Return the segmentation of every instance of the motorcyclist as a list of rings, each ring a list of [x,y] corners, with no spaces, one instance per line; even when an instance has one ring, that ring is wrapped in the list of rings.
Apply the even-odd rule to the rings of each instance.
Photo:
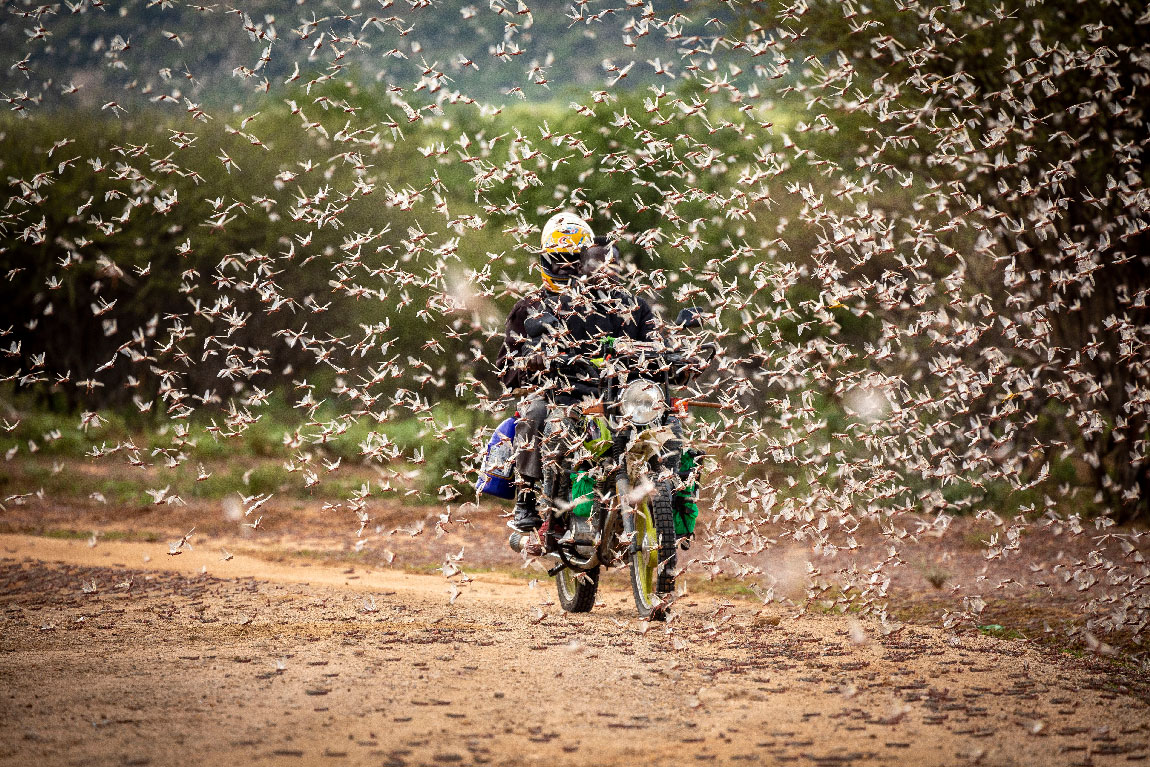
[[[507,319],[505,338],[497,363],[502,382],[510,389],[535,387],[519,405],[515,439],[518,484],[515,508],[509,528],[526,533],[540,528],[542,521],[537,509],[536,486],[542,477],[541,435],[548,412],[548,400],[566,405],[578,401],[583,394],[594,392],[594,386],[578,379],[544,374],[547,368],[547,354],[528,340],[525,325],[528,318],[548,313],[559,319],[561,330],[553,339],[559,341],[567,352],[595,352],[606,337],[629,338],[638,341],[652,341],[660,337],[655,315],[647,301],[621,288],[613,277],[619,253],[605,238],[596,239],[588,223],[573,213],[563,212],[552,217],[543,227],[539,268],[543,284],[516,303]],[[693,496],[685,499],[694,508]],[[676,421],[675,432],[681,433]]]

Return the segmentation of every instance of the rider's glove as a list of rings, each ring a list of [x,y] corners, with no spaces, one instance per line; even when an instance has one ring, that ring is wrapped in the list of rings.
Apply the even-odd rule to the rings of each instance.
[[[531,354],[526,358],[525,365],[526,369],[533,372],[541,372],[547,370],[547,362],[545,354],[541,352],[536,352]]]

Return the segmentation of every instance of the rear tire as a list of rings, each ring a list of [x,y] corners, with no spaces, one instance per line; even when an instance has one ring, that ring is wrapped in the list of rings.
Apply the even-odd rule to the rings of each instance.
[[[578,572],[566,567],[555,576],[560,605],[566,612],[579,613],[590,612],[594,605],[599,582],[600,568],[596,567],[588,571]]]
[[[638,549],[632,556],[630,571],[634,598],[640,617],[655,620],[665,620],[668,608],[661,606],[664,598],[672,594],[675,586],[676,542],[672,501],[672,493],[669,483],[661,482],[654,493],[636,509],[635,526]]]

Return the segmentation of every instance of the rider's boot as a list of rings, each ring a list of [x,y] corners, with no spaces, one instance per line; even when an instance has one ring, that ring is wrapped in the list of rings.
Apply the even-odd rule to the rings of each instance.
[[[521,533],[530,533],[540,528],[543,523],[537,509],[535,489],[533,485],[528,485],[521,488],[518,493],[512,519],[508,523],[508,527]]]

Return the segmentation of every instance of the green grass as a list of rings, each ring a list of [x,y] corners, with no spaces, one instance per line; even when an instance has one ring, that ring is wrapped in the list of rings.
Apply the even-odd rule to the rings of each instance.
[[[967,548],[976,549],[984,549],[989,543],[991,537],[995,530],[989,529],[970,529],[963,533],[963,543]]]
[[[91,535],[91,531],[86,532],[68,529],[52,529],[39,533],[44,537],[53,539],[72,540],[88,539]]]
[[[153,485],[143,476],[133,477],[127,473],[123,476],[97,476],[63,470],[54,471],[52,467],[44,464],[24,464],[18,471],[14,471],[4,486],[4,492],[36,492],[42,489],[46,494],[58,497],[88,497],[99,492],[109,504],[131,504],[151,499],[143,492]]]
[[[979,631],[984,635],[1006,640],[1027,639],[1025,635],[1017,629],[1009,628],[1000,624],[987,624],[979,627]]]
[[[349,498],[366,481],[375,479],[374,471],[368,475],[362,467],[344,465],[336,473],[327,473],[321,466],[313,467],[320,479],[319,483],[310,488],[305,487],[302,472],[288,473],[280,460],[250,458],[228,462],[185,464],[170,470],[161,467],[149,472],[107,459],[94,465],[104,470],[99,472],[59,470],[54,472],[52,465],[42,460],[24,462],[13,467],[0,486],[4,494],[12,494],[42,491],[48,496],[58,498],[90,498],[98,492],[109,505],[146,505],[153,502],[146,490],[169,486],[169,493],[185,500],[216,500],[235,493],[244,495],[269,494],[298,499],[327,500]],[[198,480],[201,465],[210,475],[205,480]],[[76,459],[92,465],[93,459]]]
[[[954,575],[950,571],[936,564],[925,564],[920,567],[924,579],[936,589],[942,589],[946,582]]]
[[[397,495],[403,503],[425,503],[434,498],[441,484],[452,484],[466,493],[462,479],[449,473],[463,471],[466,457],[473,452],[472,434],[482,423],[477,413],[449,402],[432,406],[433,424],[401,411],[382,423],[370,418],[351,418],[321,407],[309,421],[281,399],[273,396],[266,406],[252,412],[260,417],[241,433],[226,438],[214,427],[212,415],[200,414],[191,423],[152,422],[135,413],[101,412],[101,422],[82,431],[80,415],[41,410],[17,399],[7,422],[15,427],[0,433],[0,454],[9,459],[9,471],[0,474],[0,489],[5,495],[43,491],[75,498],[100,493],[111,504],[151,503],[145,490],[171,485],[170,492],[186,499],[216,499],[237,491],[245,495],[272,493],[298,498],[333,499],[350,497],[363,483],[379,477],[364,468],[364,443],[370,438],[393,446],[403,461],[421,456],[415,485],[421,492],[416,496]],[[77,461],[94,462],[93,451],[108,450],[118,445],[128,447],[96,463],[110,468],[101,472],[70,472]],[[129,459],[156,466],[159,470],[146,473],[129,465]],[[315,472],[320,481],[311,488],[305,487],[304,469]],[[450,423],[458,427],[443,437],[436,437],[435,430]],[[340,469],[328,473],[323,464],[339,460]],[[198,481],[201,463],[211,475]],[[179,465],[167,471],[168,458],[178,459]],[[287,462],[302,468],[289,473]],[[222,424],[223,418],[217,413],[214,424]]]
[[[8,534],[33,535],[56,540],[78,540],[89,541],[95,531],[67,528],[53,528],[43,529],[28,525],[16,526],[0,523],[0,532]],[[116,542],[140,542],[153,543],[158,542],[167,538],[162,534],[154,531],[142,530],[102,530],[95,533],[99,541]]]
[[[45,410],[28,399],[0,389],[0,401],[14,429],[0,432],[0,455],[11,455],[9,467],[23,463],[25,468],[0,472],[0,491],[5,495],[39,490],[83,497],[99,491],[110,503],[149,503],[145,490],[170,484],[180,498],[215,499],[231,493],[274,493],[288,497],[325,500],[349,497],[370,474],[343,471],[327,474],[320,462],[340,460],[346,469],[364,462],[364,444],[370,439],[390,444],[404,462],[421,455],[423,460],[403,466],[420,472],[414,483],[418,496],[395,495],[401,504],[433,502],[441,486],[450,485],[466,495],[465,460],[481,447],[475,429],[489,426],[488,417],[454,402],[440,402],[420,417],[395,407],[381,423],[370,417],[353,418],[322,404],[308,421],[281,392],[272,395],[264,405],[250,411],[257,419],[241,433],[227,438],[213,428],[224,423],[223,413],[203,410],[186,423],[159,420],[153,415],[121,410],[101,412],[102,423],[81,430],[81,416]],[[900,478],[908,490],[888,502],[894,507],[938,489],[957,515],[988,507],[1007,518],[1024,506],[1039,512],[1045,488],[1016,491],[1004,480],[987,481],[979,488],[963,480],[940,486],[913,476]],[[739,472],[744,479],[762,478],[775,486],[781,500],[804,497],[812,492],[810,472],[795,466],[764,461],[748,465],[715,450],[721,472]],[[90,458],[93,450],[127,444],[135,448],[103,460],[124,468],[99,480],[69,474],[54,476],[46,467]],[[815,397],[816,419],[828,424],[815,436],[847,430],[849,419],[839,404],[829,398]],[[129,455],[161,467],[169,456],[179,458],[183,465],[150,480],[124,465]],[[287,460],[301,466],[308,455],[321,483],[309,489],[304,487],[303,472],[289,473],[281,467]],[[1053,461],[1051,481],[1071,481],[1078,471],[1071,461]],[[1098,511],[1085,491],[1065,505],[1089,518]],[[826,470],[817,482],[831,481],[840,463],[828,456]],[[437,437],[429,415],[440,428],[450,422],[458,427],[444,437]],[[195,481],[199,463],[207,465],[213,476],[200,482]],[[761,456],[768,452],[764,437],[755,444]],[[967,546],[982,548],[987,541],[970,539]],[[707,410],[695,415],[704,419],[718,417]],[[793,487],[784,480],[789,476],[799,480]]]
[[[687,579],[688,594],[695,594],[738,599],[758,599],[757,595],[752,588],[740,581],[729,577],[720,576],[713,579],[709,579],[702,577]]]
[[[355,459],[361,455],[361,445],[371,432],[382,433],[406,455],[419,448],[431,451],[439,441],[435,439],[430,425],[403,411],[391,410],[389,420],[379,423],[370,418],[353,418],[321,406],[312,419],[274,395],[265,406],[250,411],[257,419],[236,436],[224,437],[224,414],[205,410],[185,424],[144,418],[125,410],[100,410],[98,423],[81,430],[81,414],[43,410],[21,397],[11,402],[0,400],[14,416],[6,418],[15,428],[0,433],[0,452],[18,448],[16,455],[82,457],[96,447],[130,442],[142,454],[157,449],[179,450],[194,460],[289,456],[297,450],[320,452],[332,458]],[[452,402],[433,404],[431,413],[440,425],[450,422],[461,426],[454,434],[479,424],[474,411]],[[343,433],[323,434],[325,426]],[[288,444],[293,436],[300,438],[297,447]]]

